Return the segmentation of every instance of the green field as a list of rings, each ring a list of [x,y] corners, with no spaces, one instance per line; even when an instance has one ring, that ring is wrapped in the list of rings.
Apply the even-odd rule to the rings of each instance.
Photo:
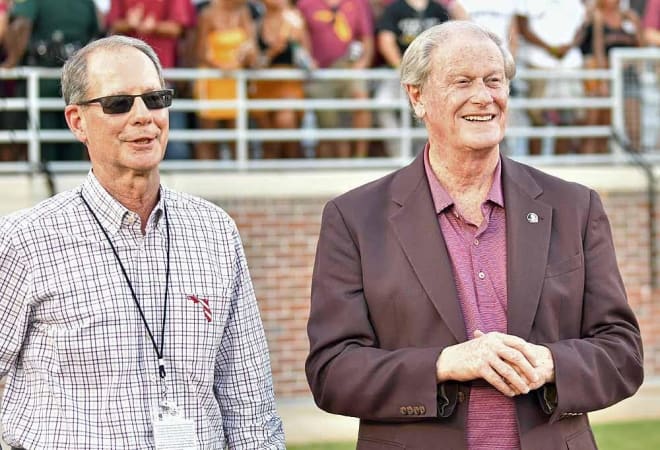
[[[599,450],[647,450],[660,449],[660,420],[650,420],[648,421],[620,422],[609,424],[601,424],[593,426]],[[345,442],[347,443],[321,443],[302,445],[287,445],[288,450],[355,450],[355,443]]]

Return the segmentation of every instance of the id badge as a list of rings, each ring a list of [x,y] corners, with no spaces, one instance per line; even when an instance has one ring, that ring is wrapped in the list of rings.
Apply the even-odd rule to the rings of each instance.
[[[185,418],[175,405],[171,402],[161,402],[157,407],[152,410],[152,422],[155,445],[155,450],[198,450],[198,442],[196,433],[194,420]]]

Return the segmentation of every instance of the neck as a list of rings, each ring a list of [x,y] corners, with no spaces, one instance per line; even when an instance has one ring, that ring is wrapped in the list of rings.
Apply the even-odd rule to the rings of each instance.
[[[116,200],[129,210],[137,214],[140,218],[143,232],[145,231],[148,219],[155,206],[158,201],[160,182],[159,174],[157,171],[139,175],[131,174],[126,174],[118,177],[106,176],[102,172],[98,173],[95,169],[94,173],[102,187]]]
[[[492,183],[492,177],[499,160],[499,151],[498,147],[483,153],[474,152],[464,153],[459,153],[455,151],[445,151],[431,147],[429,151],[429,161],[432,169],[438,179],[454,199],[467,194],[478,195],[482,201],[485,199]]]

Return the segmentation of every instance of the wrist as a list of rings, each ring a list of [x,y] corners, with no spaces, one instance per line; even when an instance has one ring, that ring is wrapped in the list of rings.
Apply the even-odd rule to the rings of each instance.
[[[436,361],[436,379],[437,383],[442,383],[447,381],[451,379],[449,372],[447,369],[447,360],[448,356],[447,352],[450,348],[448,347],[443,349],[438,357]]]

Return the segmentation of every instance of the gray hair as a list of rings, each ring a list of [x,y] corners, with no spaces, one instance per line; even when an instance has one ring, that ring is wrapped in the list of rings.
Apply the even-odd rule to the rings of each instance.
[[[513,57],[500,38],[492,32],[472,22],[463,20],[445,22],[427,29],[415,38],[404,53],[400,68],[402,84],[423,87],[428,79],[432,66],[429,62],[434,51],[454,37],[469,34],[481,35],[485,38],[494,42],[498,47],[503,57],[504,63],[505,75],[508,81],[514,78],[516,69]]]
[[[153,49],[146,43],[140,39],[119,35],[114,35],[103,38],[91,42],[79,50],[70,57],[63,66],[61,78],[62,93],[64,100],[67,105],[74,104],[87,100],[86,97],[89,87],[89,80],[87,70],[88,57],[93,53],[100,50],[109,51],[115,51],[129,47],[135,48],[145,54],[153,63],[158,73],[161,85],[164,87],[165,83],[162,72],[162,66],[158,57]]]

